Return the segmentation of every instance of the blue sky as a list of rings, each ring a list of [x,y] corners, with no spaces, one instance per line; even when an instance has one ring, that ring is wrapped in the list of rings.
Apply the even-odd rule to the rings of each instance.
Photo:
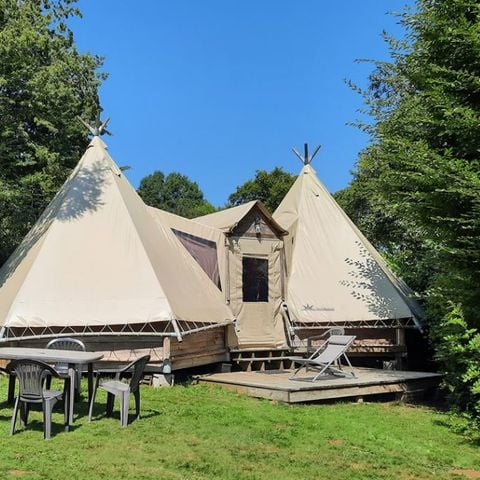
[[[388,59],[388,50],[381,37],[382,29],[399,37],[402,32],[395,17],[387,14],[414,2],[407,0],[240,0],[148,0],[133,2],[79,0],[84,17],[71,23],[79,49],[102,55],[105,59],[104,69],[110,76],[101,89],[101,99],[114,136],[104,138],[117,164],[133,167],[126,173],[134,186],[138,186],[140,179],[156,170],[165,172],[178,171],[198,182],[208,200],[217,206],[223,205],[236,186],[253,177],[256,169],[271,169],[278,166],[297,174],[301,163],[291,152],[291,147],[303,148],[303,142],[323,147],[313,163],[320,177],[332,192],[346,186],[359,151],[366,145],[368,138],[361,132],[346,124],[357,118],[363,100],[344,83],[347,78],[365,86],[372,65],[355,63],[356,58]]]

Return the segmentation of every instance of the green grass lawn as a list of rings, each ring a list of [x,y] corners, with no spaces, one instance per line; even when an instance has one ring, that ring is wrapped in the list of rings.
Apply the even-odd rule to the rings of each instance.
[[[43,440],[40,412],[32,412],[29,427],[10,437],[8,433],[12,407],[0,402],[0,479],[49,479],[216,479],[428,479],[469,478],[452,472],[461,469],[471,476],[480,470],[480,446],[453,432],[447,425],[449,416],[421,407],[415,407],[392,403],[346,403],[287,406],[241,396],[212,387],[193,385],[162,389],[142,387],[143,417],[126,428],[120,428],[117,409],[115,418],[102,417],[105,396],[99,395],[95,421],[88,423],[86,401],[75,407],[78,414],[73,431],[65,433],[60,425],[62,418],[60,408],[54,418],[53,438],[48,442]],[[6,396],[6,382],[3,377],[0,381],[0,399]]]

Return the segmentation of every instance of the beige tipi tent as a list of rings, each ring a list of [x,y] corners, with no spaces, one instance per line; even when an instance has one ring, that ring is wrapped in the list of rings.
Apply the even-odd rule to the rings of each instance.
[[[0,339],[7,341],[71,334],[87,336],[120,335],[138,336],[149,335],[171,336],[179,340],[185,335],[229,324],[234,318],[221,293],[202,269],[183,248],[173,233],[159,221],[155,222],[142,201],[108,153],[105,145],[99,137],[95,136],[72,174],[24,240],[0,271]]]
[[[379,254],[342,210],[316,175],[310,164],[311,159],[306,152],[303,168],[294,184],[273,215],[276,221],[290,232],[285,239],[287,263],[287,279],[286,300],[292,329],[297,332],[340,326],[356,329],[363,328],[400,329],[417,321],[421,311],[408,296],[411,292],[402,282],[394,277]]]

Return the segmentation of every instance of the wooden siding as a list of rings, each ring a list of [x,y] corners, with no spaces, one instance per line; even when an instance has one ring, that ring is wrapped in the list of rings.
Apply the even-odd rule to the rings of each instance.
[[[227,361],[229,357],[226,345],[226,332],[225,327],[219,327],[185,336],[181,343],[175,338],[170,336],[170,356],[173,369],[192,367],[218,362]],[[79,339],[85,344],[88,351],[99,351],[104,353],[104,359],[101,363],[106,364],[127,363],[143,355],[150,354],[152,358],[150,364],[161,364],[168,349],[164,349],[164,338],[156,336],[146,337],[124,336],[126,337],[105,336],[91,337],[71,336]],[[44,348],[49,341],[45,339],[35,339],[21,342],[17,341],[9,342],[7,346],[19,346],[37,348]]]

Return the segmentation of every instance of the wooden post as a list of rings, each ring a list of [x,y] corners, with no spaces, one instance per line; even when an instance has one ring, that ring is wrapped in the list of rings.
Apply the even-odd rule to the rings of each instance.
[[[229,239],[226,235],[224,244],[225,250],[225,279],[224,283],[225,293],[225,301],[227,305],[230,305],[230,267],[229,256],[230,244]]]
[[[281,243],[280,252],[280,268],[281,286],[281,290],[282,302],[285,302],[286,296],[286,286],[285,288],[286,282],[287,271],[286,260],[285,247],[285,243],[282,239]]]
[[[171,340],[169,336],[167,336],[163,338],[163,359],[170,359],[171,351]]]
[[[224,346],[226,353],[226,360],[227,362],[231,362],[231,354],[230,354],[228,338],[229,332],[229,325],[227,325],[223,328],[224,334]]]
[[[406,355],[404,352],[400,352],[395,355],[396,359],[397,366],[396,367],[397,370],[402,370],[406,368]],[[404,346],[406,345],[405,336],[405,329],[401,327],[396,329],[396,344],[399,346]]]

